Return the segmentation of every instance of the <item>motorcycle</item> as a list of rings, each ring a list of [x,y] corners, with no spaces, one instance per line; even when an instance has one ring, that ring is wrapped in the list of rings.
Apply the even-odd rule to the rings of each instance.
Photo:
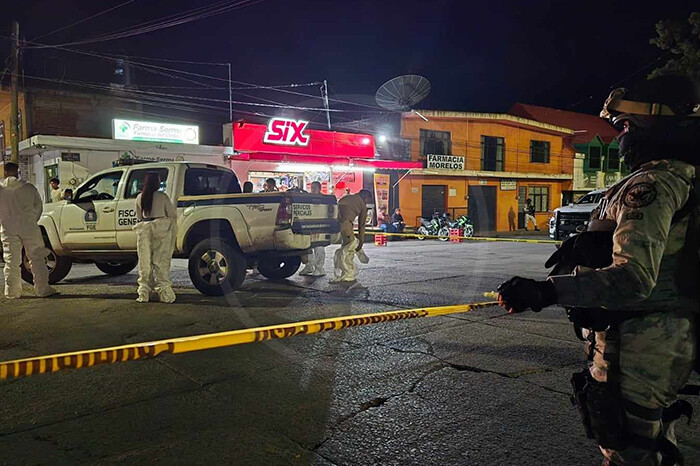
[[[474,236],[474,227],[471,218],[465,215],[460,215],[455,222],[454,228],[458,228],[462,229],[463,235],[466,238]]]
[[[447,230],[457,228],[462,230],[462,236],[466,238],[474,236],[474,230],[473,223],[470,217],[462,215],[455,220],[454,221],[450,219],[449,214],[445,213],[443,216],[445,220],[445,223],[448,228]]]
[[[439,236],[438,240],[445,241],[449,240],[449,230],[443,217],[436,214],[429,220],[422,218],[420,219],[421,225],[417,228],[415,232],[418,236],[417,239],[424,240],[426,236]]]

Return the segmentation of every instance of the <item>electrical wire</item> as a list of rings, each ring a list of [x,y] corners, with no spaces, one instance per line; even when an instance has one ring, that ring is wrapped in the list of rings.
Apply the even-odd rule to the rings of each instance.
[[[226,82],[228,83],[229,79],[204,74],[200,73],[196,73],[134,61],[128,58],[111,55],[68,48],[58,45],[37,44],[45,48],[52,48],[65,51],[114,61],[118,60],[137,66],[173,72],[203,78]],[[322,96],[303,93],[291,90],[281,87],[260,85],[234,80],[230,80],[230,82],[245,86],[251,89],[262,89],[274,91],[316,99],[324,100]],[[379,110],[383,113],[388,113],[384,108],[375,105],[371,105],[328,97],[329,101]],[[6,36],[0,36],[0,38],[12,39]],[[196,81],[192,81],[198,84],[203,84]],[[36,43],[32,41],[26,41],[30,43]]]
[[[80,45],[115,40],[144,34],[171,27],[184,24],[257,4],[266,0],[228,0],[220,2],[186,11],[186,12],[167,16],[159,19],[148,21],[132,27],[93,38],[84,40],[65,43],[56,45],[62,46],[73,45]],[[53,47],[50,45],[44,45],[40,46],[33,46],[33,48],[38,48]]]
[[[75,22],[68,25],[47,33],[36,37],[32,40],[37,40],[67,29],[78,24],[80,24],[87,21],[107,13],[134,2],[136,0],[129,0],[125,2],[93,15]]]

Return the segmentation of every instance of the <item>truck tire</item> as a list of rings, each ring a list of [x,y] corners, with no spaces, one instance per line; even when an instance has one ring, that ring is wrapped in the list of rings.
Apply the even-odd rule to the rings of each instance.
[[[279,280],[287,278],[295,274],[299,268],[301,263],[301,258],[298,256],[294,256],[290,257],[274,257],[262,259],[258,262],[258,271],[267,278],[273,280]]]
[[[73,259],[69,257],[56,255],[54,251],[47,247],[49,251],[46,260],[47,266],[49,270],[49,284],[56,284],[65,278],[69,273],[72,267]],[[22,279],[29,284],[33,284],[33,278],[28,259],[23,249],[22,257],[21,272]]]
[[[137,265],[139,261],[130,261],[128,262],[96,262],[95,265],[99,270],[108,275],[115,276],[119,276],[124,275],[132,271]]]
[[[246,273],[246,261],[241,253],[220,238],[209,238],[201,241],[193,248],[189,256],[188,266],[189,276],[195,288],[205,295],[214,296],[220,296],[232,293],[239,289],[244,280]]]

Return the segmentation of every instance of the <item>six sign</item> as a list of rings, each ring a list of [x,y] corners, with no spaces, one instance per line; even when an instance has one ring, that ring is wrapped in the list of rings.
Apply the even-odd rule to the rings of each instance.
[[[269,121],[263,140],[265,143],[278,145],[295,146],[308,146],[310,138],[304,132],[309,123],[308,121],[298,120],[294,120],[283,118],[274,118]]]

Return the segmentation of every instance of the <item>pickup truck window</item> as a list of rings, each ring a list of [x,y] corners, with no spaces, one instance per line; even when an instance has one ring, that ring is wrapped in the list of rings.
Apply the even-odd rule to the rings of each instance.
[[[575,203],[579,205],[588,204],[596,204],[599,202],[603,195],[603,193],[598,193],[596,194],[588,194],[584,196]]]
[[[234,194],[241,193],[241,189],[237,178],[234,172],[226,170],[222,170],[202,168],[190,168],[186,170],[185,178],[184,195],[189,196],[227,194]]]
[[[123,175],[123,171],[116,171],[103,174],[96,177],[90,180],[79,189],[75,197],[75,203],[86,202],[91,202],[97,200],[111,200],[115,198],[119,183]]]
[[[161,181],[159,191],[164,192],[167,186],[168,168],[157,168],[155,169],[145,169],[133,170],[129,175],[125,191],[125,199],[131,199],[136,198],[143,188],[145,177],[147,173],[157,172]]]

